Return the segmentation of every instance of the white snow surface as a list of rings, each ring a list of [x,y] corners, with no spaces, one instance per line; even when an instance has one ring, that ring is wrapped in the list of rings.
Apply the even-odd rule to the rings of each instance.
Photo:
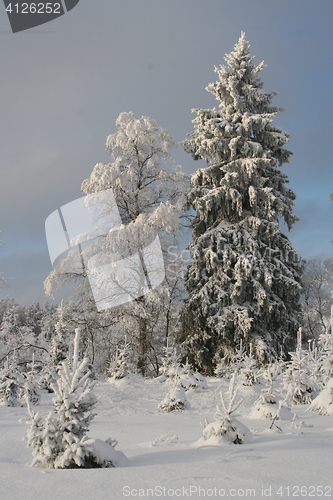
[[[165,414],[158,411],[158,405],[165,393],[166,385],[158,380],[146,380],[138,376],[129,376],[124,379],[111,382],[105,381],[97,383],[94,390],[98,398],[97,415],[91,424],[88,438],[93,438],[99,453],[104,449],[110,451],[110,446],[103,443],[109,437],[118,441],[116,448],[125,454],[127,458],[115,468],[54,470],[29,467],[33,456],[22,439],[26,436],[28,413],[25,407],[0,407],[0,498],[4,500],[34,500],[38,499],[61,500],[156,498],[263,498],[262,487],[274,499],[287,498],[295,493],[301,494],[297,487],[324,487],[325,496],[333,496],[332,486],[333,432],[333,416],[307,411],[309,405],[292,406],[292,412],[297,416],[291,421],[279,421],[278,425],[282,432],[276,428],[270,429],[271,420],[250,419],[248,415],[262,388],[259,384],[251,387],[239,387],[239,395],[244,400],[236,413],[237,419],[252,431],[252,439],[249,443],[240,445],[232,444],[195,446],[202,436],[205,419],[212,423],[221,392],[227,390],[230,381],[207,378],[207,389],[191,389],[186,394],[191,406],[189,410]],[[51,410],[52,395],[43,393],[39,408],[42,414]]]

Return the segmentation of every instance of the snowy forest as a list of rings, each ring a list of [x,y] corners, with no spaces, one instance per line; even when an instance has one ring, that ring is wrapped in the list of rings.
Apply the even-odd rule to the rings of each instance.
[[[290,134],[274,124],[275,116],[284,110],[273,105],[275,92],[266,93],[261,75],[265,63],[256,64],[243,32],[232,52],[225,57],[225,63],[215,68],[217,80],[205,88],[217,101],[212,109],[194,109],[193,129],[180,145],[193,159],[193,175],[187,176],[173,160],[172,151],[177,145],[168,132],[149,117],[136,118],[130,111],[119,114],[113,133],[107,137],[106,149],[110,157],[109,163],[96,165],[81,187],[84,197],[112,190],[120,218],[120,227],[87,241],[79,235],[71,241],[70,250],[58,258],[44,284],[46,297],[52,298],[58,291],[71,289],[71,297],[59,303],[21,305],[9,298],[0,300],[0,404],[4,407],[23,408],[27,415],[27,442],[34,466],[56,468],[125,466],[128,460],[124,454],[115,450],[116,440],[109,438],[105,441],[86,437],[99,404],[92,389],[100,384],[120,389],[124,379],[139,392],[147,384],[157,384],[164,396],[154,403],[159,414],[183,413],[195,406],[190,394],[206,394],[211,383],[219,394],[213,422],[204,424],[198,445],[245,444],[253,438],[248,423],[251,418],[266,421],[270,431],[282,432],[286,420],[296,430],[302,427],[293,408],[306,408],[316,415],[333,416],[333,260],[303,259],[291,245],[287,233],[299,219],[294,212],[295,193],[289,188],[283,165],[291,162],[293,153],[287,149]],[[158,240],[163,257],[164,279],[158,286],[150,286],[153,272],[140,256],[145,284],[138,283],[139,292],[121,288],[127,298],[112,307],[99,307],[92,285],[90,269],[112,264],[114,269],[122,258],[131,263],[131,257]],[[248,408],[247,425],[233,416],[241,405],[239,392]],[[101,272],[94,281],[95,288],[109,286],[112,275]],[[44,397],[48,402],[49,414],[40,410]],[[106,214],[114,209],[107,203],[103,208]]]

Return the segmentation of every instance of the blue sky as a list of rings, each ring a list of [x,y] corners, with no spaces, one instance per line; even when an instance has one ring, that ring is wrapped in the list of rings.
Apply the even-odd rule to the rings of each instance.
[[[205,91],[206,85],[215,80],[214,66],[224,63],[224,54],[230,52],[244,29],[256,62],[263,60],[267,66],[261,74],[266,91],[278,90],[274,103],[287,109],[274,122],[291,134],[290,148],[295,154],[284,169],[297,196],[295,212],[301,219],[288,235],[300,256],[328,258],[332,255],[333,202],[328,198],[333,189],[333,174],[331,154],[332,126],[333,36],[332,32],[333,4],[332,0],[283,0],[269,2],[265,0],[124,0],[120,1],[104,0],[81,0],[76,8],[53,22],[25,32],[12,34],[4,8],[0,8],[1,80],[0,107],[1,111],[0,254],[0,270],[8,281],[0,291],[0,298],[9,295],[19,302],[46,301],[42,284],[51,269],[44,229],[45,220],[56,208],[81,196],[80,187],[96,163],[108,161],[105,146],[106,137],[115,131],[115,121],[121,111],[133,111],[139,118],[143,115],[156,119],[158,125],[166,128],[176,141],[182,141],[192,129],[192,108],[215,106],[214,97]],[[191,173],[200,166],[179,148],[174,155],[186,172]]]

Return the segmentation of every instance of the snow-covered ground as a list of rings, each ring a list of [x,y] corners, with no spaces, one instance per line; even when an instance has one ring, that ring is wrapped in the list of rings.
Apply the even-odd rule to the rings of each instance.
[[[25,407],[0,407],[0,498],[4,500],[56,500],[148,498],[262,498],[269,497],[274,499],[294,497],[307,498],[332,498],[333,491],[333,417],[306,411],[309,405],[292,407],[292,412],[298,416],[294,421],[277,422],[282,431],[269,429],[271,420],[251,420],[248,416],[262,386],[242,387],[239,392],[245,400],[236,413],[237,419],[250,428],[254,438],[248,444],[198,447],[195,443],[202,437],[202,423],[207,419],[211,423],[217,405],[220,401],[220,390],[227,390],[228,382],[212,378],[208,380],[208,389],[189,390],[186,394],[191,407],[183,412],[167,414],[158,411],[158,406],[167,391],[165,384],[157,380],[146,380],[134,376],[115,382],[98,382],[94,391],[98,398],[97,415],[91,424],[89,436],[105,440],[110,437],[118,441],[117,449],[125,453],[129,460],[129,465],[123,468],[54,470],[31,467],[32,454],[22,439],[26,436],[28,415]],[[51,406],[52,395],[44,394],[39,408],[42,413],[47,413]]]

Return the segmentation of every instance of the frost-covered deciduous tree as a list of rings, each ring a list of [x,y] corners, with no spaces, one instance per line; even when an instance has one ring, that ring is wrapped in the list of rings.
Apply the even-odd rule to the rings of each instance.
[[[164,283],[155,291],[151,285],[149,271],[163,273],[165,269],[154,269],[154,258],[145,256],[145,248],[154,246],[158,234],[164,256],[169,246],[173,245],[180,226],[180,215],[183,211],[186,177],[179,166],[168,170],[163,168],[164,164],[174,161],[169,152],[176,144],[165,129],[158,127],[154,121],[147,117],[137,118],[131,113],[121,113],[116,121],[117,131],[107,138],[106,147],[111,156],[110,164],[96,164],[89,179],[83,181],[82,188],[89,209],[89,200],[104,193],[112,193],[113,201],[108,200],[99,207],[99,218],[112,219],[115,213],[119,214],[121,223],[94,238],[89,244],[71,251],[50,274],[45,282],[46,295],[52,295],[64,284],[76,280],[78,293],[75,302],[75,327],[80,327],[90,347],[91,360],[98,362],[95,355],[103,356],[105,352],[105,336],[110,334],[114,337],[118,331],[137,347],[137,365],[140,372],[146,374],[149,366],[158,375],[159,357],[165,339],[171,332],[176,321],[172,305],[173,301],[178,302],[177,285],[171,273],[167,274]],[[113,284],[117,294],[130,298],[120,301],[120,306],[110,298],[105,309],[96,307],[88,280],[89,269],[99,270],[94,283],[94,291],[107,290]],[[123,272],[132,275],[130,279],[117,278]],[[115,270],[115,277],[110,276],[110,268]],[[126,268],[121,267],[126,260]],[[110,355],[105,364],[112,359]],[[79,239],[72,244],[80,243]]]
[[[180,218],[183,208],[186,177],[179,166],[171,170],[163,170],[162,165],[173,160],[169,152],[176,144],[165,129],[158,127],[155,121],[147,117],[137,118],[131,113],[121,113],[116,121],[117,131],[108,137],[106,145],[112,161],[107,164],[97,164],[89,178],[82,183],[82,192],[88,195],[112,188],[123,226],[117,231],[112,231],[97,242],[94,262],[97,267],[103,264],[106,256],[112,255],[114,263],[132,255],[138,255],[150,290],[145,294],[139,291],[146,287],[139,281],[143,278],[138,276],[137,288],[139,292],[133,300],[117,309],[127,333],[136,338],[138,349],[138,369],[142,374],[146,374],[148,365],[153,364],[158,374],[157,359],[159,344],[163,345],[165,329],[165,305],[170,298],[170,290],[167,282],[156,291],[149,287],[149,274],[146,268],[147,262],[141,257],[145,247],[153,242],[158,233],[163,252],[173,243],[175,234],[179,231]],[[119,283],[125,292],[131,296],[131,290],[126,288],[127,283]],[[106,283],[111,278],[105,274]]]
[[[218,109],[195,109],[194,130],[184,142],[184,149],[196,160],[204,160],[207,164],[191,176],[191,185],[187,193],[188,204],[197,211],[192,227],[192,242],[190,246],[192,261],[186,277],[186,286],[189,296],[183,311],[183,339],[191,361],[210,374],[220,358],[231,357],[241,338],[248,351],[249,343],[253,343],[253,353],[260,362],[278,356],[282,347],[286,354],[294,345],[299,322],[299,306],[301,262],[286,236],[280,231],[279,222],[283,220],[289,230],[298,218],[293,213],[295,193],[287,187],[288,179],[280,168],[289,158],[292,153],[284,148],[289,139],[289,134],[273,124],[273,119],[281,109],[270,105],[276,92],[266,93],[259,75],[265,64],[254,65],[249,46],[243,32],[232,52],[225,57],[227,65],[215,69],[219,79],[205,88],[217,98]]]
[[[42,330],[42,317],[46,317],[50,312],[46,309],[42,310],[38,304],[33,304],[27,307],[17,304],[12,300],[7,298],[0,301],[0,363],[11,357],[15,357],[17,362],[23,365],[30,362],[35,355],[35,360],[44,360],[48,358],[47,341]]]
[[[302,282],[303,288],[301,300],[303,317],[302,328],[305,338],[314,339],[318,339],[320,335],[328,333],[330,329],[331,303],[332,305],[331,291],[333,288],[333,273],[328,261],[323,262],[319,259],[311,259],[306,261],[302,278]]]

